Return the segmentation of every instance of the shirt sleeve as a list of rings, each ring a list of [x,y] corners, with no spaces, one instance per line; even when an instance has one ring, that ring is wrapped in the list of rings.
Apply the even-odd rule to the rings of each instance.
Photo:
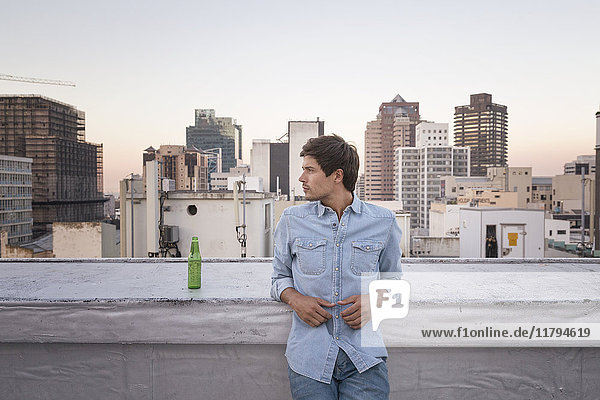
[[[292,270],[292,258],[288,225],[287,217],[284,212],[281,217],[274,234],[274,247],[273,270],[271,278],[271,289],[270,293],[272,298],[281,302],[280,294],[286,289],[294,286]]]
[[[380,255],[379,266],[379,271],[389,273],[397,273],[396,279],[401,279],[401,258],[402,254],[400,244],[402,233],[396,221],[395,217],[392,217],[390,229],[386,243]]]

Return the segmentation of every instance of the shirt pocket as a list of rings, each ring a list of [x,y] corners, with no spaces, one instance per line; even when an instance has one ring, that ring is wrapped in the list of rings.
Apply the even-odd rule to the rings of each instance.
[[[298,263],[299,268],[302,273],[309,275],[320,275],[326,270],[325,259],[327,239],[308,239],[298,238],[296,240]]]
[[[360,275],[364,273],[371,273],[376,271],[376,269],[380,253],[383,248],[383,243],[378,241],[361,240],[361,241],[352,241],[352,255],[351,270],[356,275]]]

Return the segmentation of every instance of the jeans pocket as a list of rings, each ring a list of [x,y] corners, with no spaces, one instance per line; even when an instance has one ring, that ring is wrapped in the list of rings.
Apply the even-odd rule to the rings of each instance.
[[[376,272],[380,252],[383,248],[383,242],[364,240],[352,242],[352,255],[351,270],[356,275],[367,274]]]
[[[320,275],[326,270],[325,259],[327,239],[308,239],[298,238],[296,241],[296,251],[298,259],[298,265],[301,272],[308,275]]]

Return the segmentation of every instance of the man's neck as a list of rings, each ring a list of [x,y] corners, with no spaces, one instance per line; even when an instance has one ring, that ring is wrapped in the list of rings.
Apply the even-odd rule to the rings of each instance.
[[[337,194],[332,196],[326,199],[322,199],[321,201],[324,206],[329,207],[336,212],[337,216],[339,221],[344,211],[348,206],[352,204],[353,200],[353,195],[349,190],[345,190]]]

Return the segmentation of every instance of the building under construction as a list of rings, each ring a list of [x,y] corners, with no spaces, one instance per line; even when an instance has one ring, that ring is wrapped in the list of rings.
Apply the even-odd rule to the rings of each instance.
[[[0,95],[0,155],[32,158],[33,220],[34,236],[49,230],[50,226],[53,222],[73,222],[102,220],[103,214],[103,190],[102,145],[85,142],[85,113],[70,105],[38,95]]]

